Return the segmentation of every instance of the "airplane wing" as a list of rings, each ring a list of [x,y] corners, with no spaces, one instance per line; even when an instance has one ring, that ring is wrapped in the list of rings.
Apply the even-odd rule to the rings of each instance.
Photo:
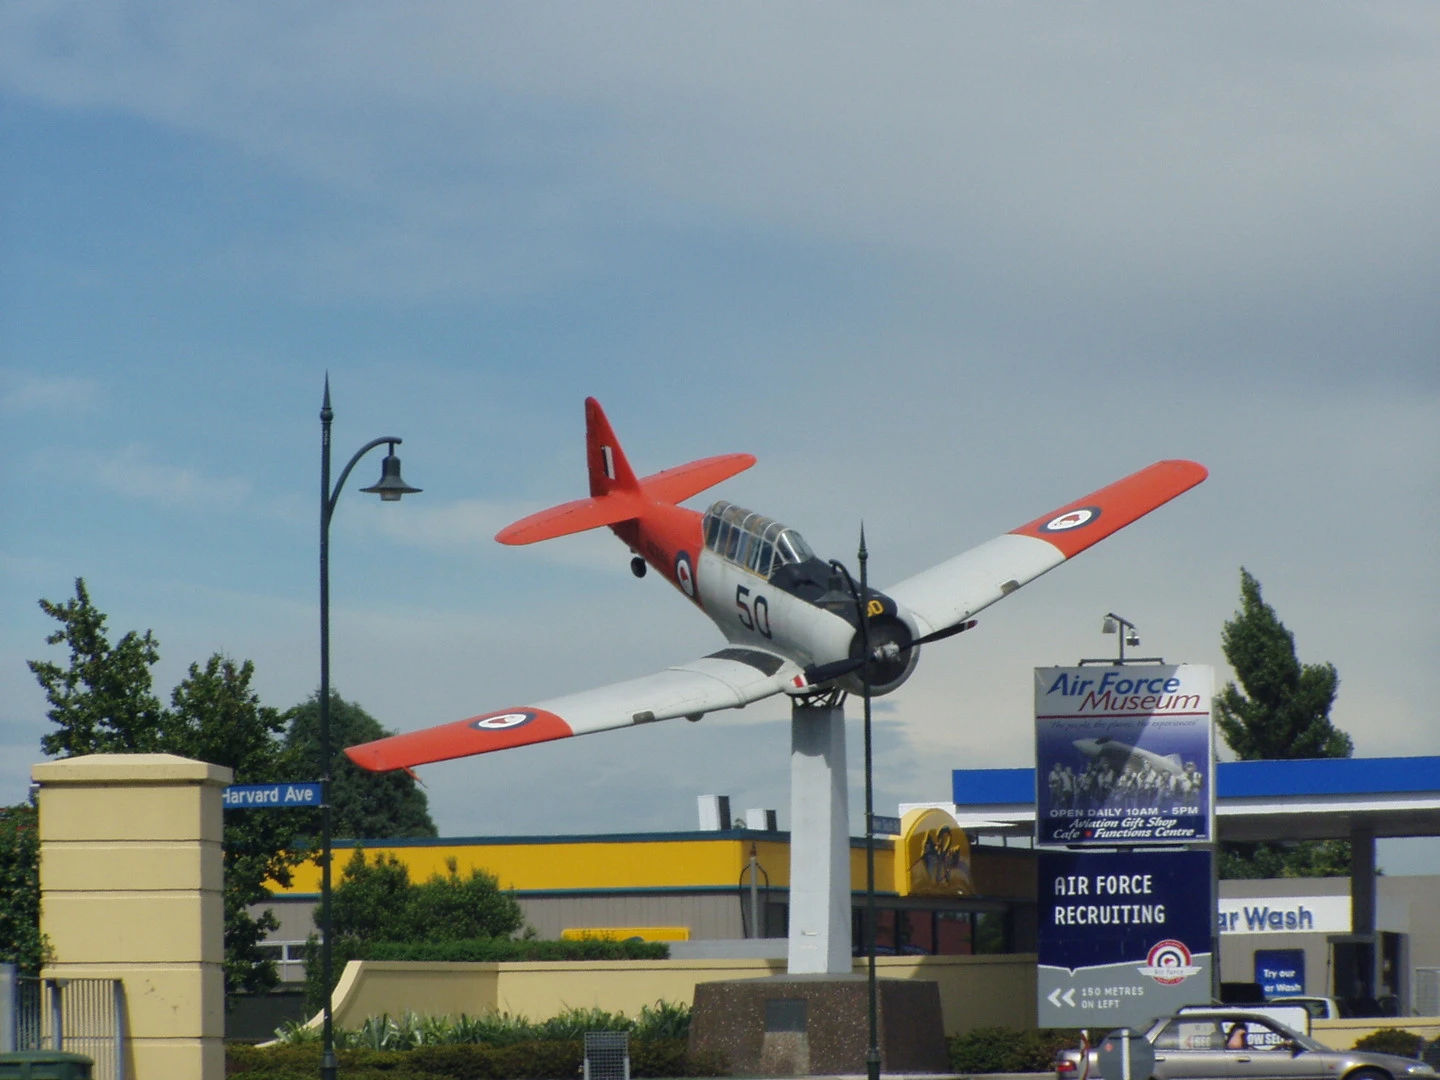
[[[355,764],[369,771],[388,771],[599,731],[685,716],[694,718],[711,711],[740,707],[780,692],[802,673],[793,662],[757,649],[730,647],[695,661],[644,677],[529,705],[513,707],[348,748],[345,752]]]
[[[976,613],[1203,481],[1209,472],[1196,462],[1168,459],[1152,465],[905,580],[884,592],[916,616],[922,636],[958,626]]]

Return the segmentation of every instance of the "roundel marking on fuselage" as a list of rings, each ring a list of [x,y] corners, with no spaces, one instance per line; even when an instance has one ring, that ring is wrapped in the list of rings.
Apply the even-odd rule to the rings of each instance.
[[[1097,506],[1089,506],[1076,508],[1059,515],[1040,527],[1041,532],[1060,532],[1067,531],[1087,525],[1099,518],[1102,510]]]
[[[531,712],[508,712],[485,717],[472,721],[471,725],[475,730],[490,731],[497,731],[510,729],[527,723],[534,719],[535,714]]]
[[[693,566],[689,554],[682,550],[676,554],[674,566],[675,578],[683,592],[689,597],[693,599],[696,594]]]

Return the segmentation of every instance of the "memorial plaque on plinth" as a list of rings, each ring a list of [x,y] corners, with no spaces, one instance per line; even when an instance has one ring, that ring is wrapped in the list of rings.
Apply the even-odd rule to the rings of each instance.
[[[758,979],[701,983],[696,986],[690,1033],[691,1052],[718,1052],[725,1057],[732,1073],[777,1076],[865,1074],[869,1041],[868,992],[866,976],[858,975],[784,975]],[[882,979],[877,982],[878,1038],[883,1072],[921,1073],[950,1071],[937,983],[927,981]]]

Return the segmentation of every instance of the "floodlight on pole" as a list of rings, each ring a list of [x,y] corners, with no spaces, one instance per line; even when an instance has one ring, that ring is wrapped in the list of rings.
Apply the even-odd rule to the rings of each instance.
[[[1107,613],[1102,624],[1102,633],[1118,635],[1118,663],[1123,665],[1125,661],[1125,646],[1137,647],[1141,644],[1135,624],[1113,613]]]

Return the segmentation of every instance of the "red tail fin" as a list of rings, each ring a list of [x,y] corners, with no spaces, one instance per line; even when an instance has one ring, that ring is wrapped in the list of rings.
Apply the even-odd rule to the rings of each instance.
[[[503,544],[526,544],[639,518],[648,504],[673,505],[753,465],[756,459],[750,454],[723,455],[699,460],[637,480],[633,471],[599,403],[593,398],[586,398],[587,456],[591,497],[566,503],[529,516],[503,529],[495,538]]]
[[[587,456],[591,496],[604,497],[615,491],[639,493],[640,487],[608,420],[597,400],[592,397],[585,400],[587,431]]]

